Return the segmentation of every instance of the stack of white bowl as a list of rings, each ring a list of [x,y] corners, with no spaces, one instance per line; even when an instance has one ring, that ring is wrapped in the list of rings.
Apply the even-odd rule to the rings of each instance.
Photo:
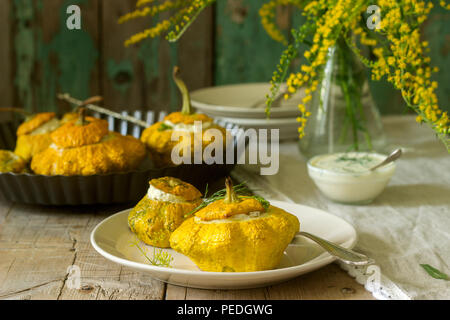
[[[298,106],[304,94],[302,90],[286,101],[282,96],[273,104],[270,115],[268,119],[265,112],[266,103],[266,96],[270,91],[271,84],[267,83],[248,83],[246,84],[238,84],[219,86],[200,89],[191,93],[191,98],[192,104],[196,111],[206,114],[213,118],[236,124],[245,129],[251,128],[256,129],[280,129],[280,140],[298,139],[298,129],[299,123],[295,120],[299,115]],[[280,96],[285,91],[285,87],[280,88]]]

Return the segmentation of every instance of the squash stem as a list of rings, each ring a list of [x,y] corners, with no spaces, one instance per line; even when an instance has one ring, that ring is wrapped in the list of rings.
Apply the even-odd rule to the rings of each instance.
[[[84,126],[88,124],[88,123],[85,118],[86,116],[86,108],[79,108],[78,111],[78,120],[76,121],[76,125],[79,126]]]
[[[225,181],[226,187],[226,194],[224,199],[224,203],[235,203],[240,202],[240,200],[237,195],[233,187],[233,185],[232,181],[230,177],[227,177]]]
[[[175,66],[173,70],[173,78],[182,95],[183,99],[183,103],[181,112],[188,115],[193,113],[192,112],[190,97],[189,92],[184,82],[179,76],[179,67]]]

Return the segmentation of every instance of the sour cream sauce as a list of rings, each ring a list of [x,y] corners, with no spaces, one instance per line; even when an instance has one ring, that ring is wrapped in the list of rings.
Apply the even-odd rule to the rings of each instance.
[[[327,154],[314,157],[308,163],[308,173],[322,193],[331,200],[342,203],[361,204],[369,203],[374,199],[382,192],[394,173],[395,169],[395,164],[391,163],[374,171],[368,170],[372,167],[382,162],[387,156],[375,153],[357,152],[344,153]]]
[[[378,164],[383,161],[385,157],[380,155],[367,153],[357,152],[353,152],[349,153],[341,153],[326,155],[316,158],[316,160],[311,162],[312,165],[316,167],[326,169],[334,172],[341,173],[363,173],[368,171],[372,167]]]
[[[193,124],[189,124],[179,123],[175,124],[170,121],[166,120],[165,119],[164,124],[171,127],[173,131],[186,132],[201,132],[200,127],[203,131],[211,127],[212,123],[213,122],[203,122],[201,128],[200,126],[196,126]]]

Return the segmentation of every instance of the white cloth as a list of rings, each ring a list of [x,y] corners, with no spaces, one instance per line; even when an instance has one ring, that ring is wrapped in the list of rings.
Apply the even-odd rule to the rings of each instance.
[[[280,145],[280,168],[278,174],[271,176],[261,176],[257,165],[238,165],[233,172],[233,176],[239,180],[248,182],[249,187],[264,190],[260,195],[283,201],[290,201],[321,209],[340,217],[355,226],[359,238],[355,250],[374,258],[381,271],[381,287],[376,290],[370,285],[365,286],[377,299],[450,299],[450,282],[431,278],[419,264],[429,264],[449,275],[450,268],[450,157],[444,146],[427,126],[417,124],[412,116],[390,116],[383,119],[384,125],[390,144],[388,149],[392,150],[397,147],[402,147],[404,155],[397,163],[396,172],[386,189],[371,205],[357,206],[337,204],[326,199],[317,189],[307,174],[306,161],[300,153],[295,142],[285,142]],[[364,270],[339,264],[361,283],[366,284]]]

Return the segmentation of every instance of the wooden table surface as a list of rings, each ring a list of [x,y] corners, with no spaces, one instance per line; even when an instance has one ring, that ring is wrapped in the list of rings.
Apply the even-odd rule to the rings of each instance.
[[[111,214],[125,209],[130,206],[66,207],[47,207],[16,204],[1,199],[0,209],[0,299],[104,299],[108,300],[119,299],[154,299],[158,300],[169,299],[204,299],[208,300],[219,299],[374,299],[368,291],[334,263],[330,265],[282,284],[259,289],[239,290],[204,290],[180,287],[163,283],[148,276],[106,260],[95,251],[89,241],[90,233],[96,225]],[[68,283],[68,268],[73,265],[79,266],[81,273],[81,289],[70,289]]]

